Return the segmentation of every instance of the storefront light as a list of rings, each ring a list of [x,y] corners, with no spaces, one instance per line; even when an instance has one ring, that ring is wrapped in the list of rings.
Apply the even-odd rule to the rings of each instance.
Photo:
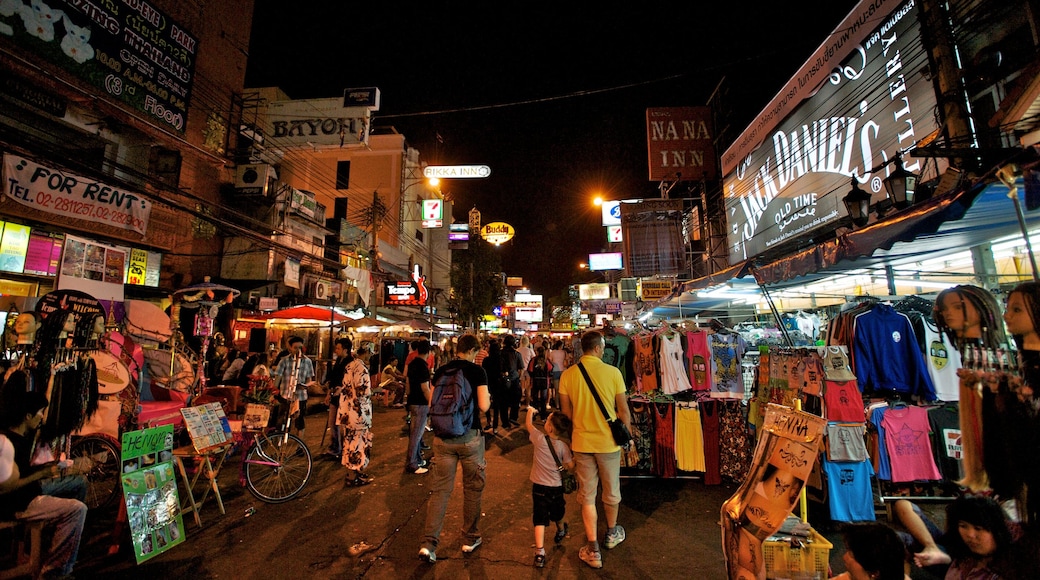
[[[862,227],[868,224],[869,218],[871,195],[859,187],[857,180],[854,176],[851,181],[852,189],[842,200],[846,208],[847,213],[855,227]]]
[[[883,180],[884,185],[892,203],[897,209],[902,209],[912,205],[918,176],[905,170],[901,159],[901,155],[897,154],[894,160],[895,168],[888,177]]]

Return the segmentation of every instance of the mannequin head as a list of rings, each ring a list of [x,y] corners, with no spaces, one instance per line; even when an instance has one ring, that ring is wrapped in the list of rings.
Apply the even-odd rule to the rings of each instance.
[[[1040,350],[1040,337],[1036,329],[1036,320],[1040,319],[1040,283],[1030,282],[1017,285],[1008,295],[1004,318],[1009,333],[1014,337],[1020,348],[1031,350]]]
[[[933,316],[941,331],[946,334],[957,349],[969,343],[977,343],[988,349],[1006,348],[1006,336],[1001,318],[999,305],[991,293],[983,288],[970,285],[959,285],[942,291],[937,296],[933,312]]]
[[[14,330],[17,336],[17,344],[32,344],[41,325],[39,314],[31,311],[19,313],[14,322]]]

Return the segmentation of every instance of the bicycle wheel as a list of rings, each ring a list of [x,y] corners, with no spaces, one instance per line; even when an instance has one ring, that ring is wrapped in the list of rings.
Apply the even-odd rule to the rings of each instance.
[[[93,434],[78,438],[73,444],[70,451],[70,458],[90,457],[93,461],[93,466],[84,474],[87,481],[87,492],[85,503],[90,510],[110,506],[119,495],[121,490],[120,477],[121,470],[120,463],[121,458],[119,444],[111,437],[101,434]]]
[[[275,433],[263,437],[251,448],[245,460],[245,475],[247,487],[254,496],[267,503],[280,503],[293,499],[303,490],[310,478],[312,469],[312,457],[305,443],[296,436]]]

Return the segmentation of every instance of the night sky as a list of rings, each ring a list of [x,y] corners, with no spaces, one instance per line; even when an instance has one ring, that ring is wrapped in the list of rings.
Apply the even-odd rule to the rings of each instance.
[[[597,193],[609,199],[660,197],[657,183],[648,179],[645,112],[648,107],[702,106],[723,81],[730,124],[738,134],[857,3],[850,0],[799,2],[713,2],[709,3],[639,2],[618,10],[599,2],[526,3],[414,2],[293,2],[257,0],[246,81],[248,87],[279,86],[295,99],[335,97],[345,88],[375,86],[381,89],[381,110],[373,114],[375,127],[394,126],[428,163],[438,165],[482,164],[492,168],[489,179],[442,182],[441,188],[455,201],[455,221],[464,222],[472,206],[481,210],[483,223],[503,220],[516,228],[516,238],[501,249],[505,271],[548,299],[572,283],[590,281],[590,274],[579,270],[578,264],[607,246],[598,210],[590,202]]]

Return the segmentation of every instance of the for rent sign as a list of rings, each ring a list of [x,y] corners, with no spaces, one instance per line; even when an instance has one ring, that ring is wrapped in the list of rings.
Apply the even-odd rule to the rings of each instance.
[[[61,216],[92,221],[121,229],[134,231],[143,235],[147,232],[152,203],[141,195],[98,181],[45,166],[15,155],[4,154],[4,194],[9,198],[23,205]]]

